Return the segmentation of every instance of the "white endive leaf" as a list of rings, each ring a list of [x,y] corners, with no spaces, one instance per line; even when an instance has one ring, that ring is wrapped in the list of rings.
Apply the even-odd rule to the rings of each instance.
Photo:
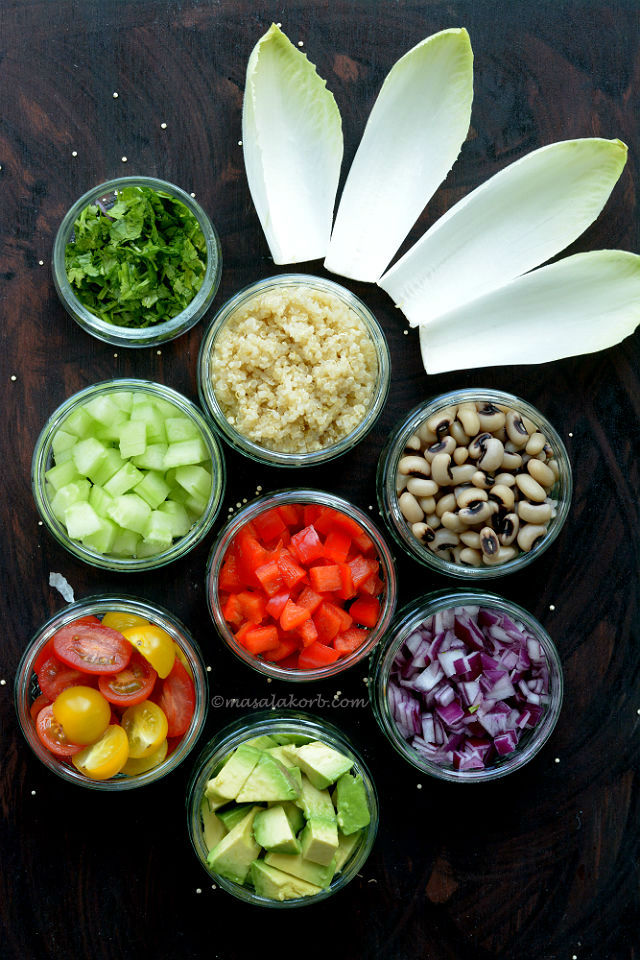
[[[632,333],[640,321],[640,256],[620,250],[604,250],[574,255],[520,277],[466,305],[453,310],[420,327],[420,342],[425,370],[430,373],[508,364],[536,364],[593,352],[613,346]]]
[[[412,326],[428,322],[439,315],[460,306],[534,268],[554,256],[570,244],[595,220],[605,204],[626,163],[627,147],[622,141],[594,138],[558,142],[532,152],[503,169],[451,208],[380,280],[379,284],[402,310]]]
[[[253,49],[248,62],[242,121],[244,159],[251,194],[274,261],[278,264],[303,262],[323,257],[327,251],[343,152],[341,117],[334,98],[305,55],[293,45],[274,23]]]
[[[457,157],[468,132],[473,94],[473,56],[467,30],[449,29],[429,37],[413,48],[394,65],[385,80],[372,110],[348,176],[340,202],[325,264],[327,270],[358,280],[377,281],[433,194],[446,177]]]

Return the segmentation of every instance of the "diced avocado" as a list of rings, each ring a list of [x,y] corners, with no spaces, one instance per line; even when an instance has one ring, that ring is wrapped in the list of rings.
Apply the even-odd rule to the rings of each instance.
[[[260,750],[267,750],[276,746],[276,741],[269,735],[260,735],[246,741],[244,742]]]
[[[201,806],[201,816],[204,840],[208,850],[211,851],[227,833],[229,828],[210,808],[207,799],[204,797]]]
[[[243,804],[237,805],[235,803],[227,809],[217,813],[218,818],[223,822],[228,831],[230,830],[246,816],[252,806],[251,804]]]
[[[338,848],[338,834],[336,822],[320,818],[311,818],[307,822],[300,836],[301,851],[304,858],[318,864],[327,865],[332,861]]]
[[[210,781],[205,790],[205,798],[209,805],[210,811],[215,811],[229,803],[229,798],[221,795],[214,790],[210,785],[211,781]]]
[[[268,865],[264,860],[256,860],[251,864],[250,877],[256,892],[260,896],[279,901],[304,897],[314,895],[322,891],[321,887]]]
[[[226,800],[236,799],[239,792],[261,758],[261,752],[248,744],[241,744],[231,755],[217,775],[206,784],[205,795],[209,798],[213,795],[226,798]]]
[[[329,746],[319,741],[313,741],[305,745],[293,749],[289,753],[295,757],[295,762],[308,777],[312,784],[321,790],[332,784],[344,773],[350,770],[353,764],[352,759],[340,753]]]
[[[286,747],[279,745],[275,745],[265,751],[280,761],[285,766],[290,769],[298,769],[286,752]]]
[[[283,806],[279,804],[263,810],[256,815],[254,822],[254,837],[257,843],[266,849],[282,853],[293,854],[301,852],[300,845],[293,832]]]
[[[339,831],[338,839],[339,841],[338,849],[336,853],[336,873],[340,872],[345,864],[350,858],[353,852],[358,845],[362,835],[361,831],[346,836]]]
[[[253,838],[253,822],[260,808],[256,806],[231,830],[226,834],[210,852],[207,859],[209,867],[217,873],[236,883],[243,884],[247,877],[252,861],[256,859],[260,852],[260,848]]]
[[[277,743],[282,745],[287,744],[291,744],[295,746],[300,746],[310,742],[311,738],[303,735],[287,734],[272,734],[273,738]]]
[[[300,803],[306,819],[317,817],[335,821],[336,815],[334,807],[330,796],[328,790],[318,790],[304,774],[303,776]]]
[[[271,800],[294,800],[299,796],[300,788],[289,770],[280,762],[266,753],[262,753],[256,767],[245,782],[242,788],[236,797],[238,802],[251,801],[265,802]]]
[[[295,835],[301,830],[304,825],[305,819],[302,810],[294,802],[288,801],[284,801],[282,805],[292,830]]]
[[[336,787],[335,795],[337,810],[338,823],[344,835],[349,835],[370,824],[370,814],[365,787],[361,775],[355,776],[345,774],[339,778]]]
[[[316,864],[306,859],[300,854],[292,855],[268,852],[264,859],[265,863],[299,878],[322,887],[328,887],[335,872],[335,859],[327,865]]]

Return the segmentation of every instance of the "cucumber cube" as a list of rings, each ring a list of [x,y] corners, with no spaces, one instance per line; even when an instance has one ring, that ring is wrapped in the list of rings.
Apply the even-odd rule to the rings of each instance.
[[[79,407],[71,413],[64,422],[63,428],[65,432],[70,433],[79,438],[82,439],[94,434],[97,425],[95,420],[91,417],[84,407]]]
[[[111,400],[122,410],[126,413],[130,413],[133,403],[133,393],[130,391],[119,391],[111,394],[110,395]]]
[[[161,545],[163,549],[167,549],[171,545],[173,538],[169,518],[164,514],[159,511],[155,510],[151,512],[150,520],[145,532],[144,542],[151,544],[157,543]]]
[[[73,459],[73,447],[68,449],[59,451],[55,456],[55,461],[57,466],[68,462]]]
[[[116,526],[116,534],[110,551],[113,555],[121,557],[133,557],[137,555],[137,550],[138,546],[141,541],[141,537],[135,532],[131,530],[126,530],[120,527]]]
[[[151,542],[143,539],[138,544],[136,550],[136,556],[140,558],[153,556],[163,552],[166,548],[163,544],[156,542]]]
[[[90,437],[77,443],[73,451],[73,459],[79,473],[84,476],[88,476],[97,469],[107,453],[107,447],[94,437]]]
[[[164,442],[166,439],[166,433],[164,425],[164,419],[161,413],[150,403],[134,406],[131,412],[131,422],[143,422],[146,427],[146,437],[148,443],[153,443]]]
[[[59,456],[63,451],[66,451],[73,447],[77,441],[77,437],[70,433],[62,429],[58,429],[54,435],[52,441],[52,450],[57,463]]]
[[[70,460],[65,463],[51,467],[45,474],[45,478],[51,485],[56,492],[68,484],[80,479],[80,475],[73,460]]]
[[[160,414],[164,420],[171,417],[181,416],[181,410],[176,404],[158,397],[154,397],[152,402],[154,407]]]
[[[83,544],[89,548],[100,554],[111,553],[116,536],[117,528],[114,522],[106,518],[101,518],[101,524],[100,529],[93,533],[88,535],[83,538]]]
[[[89,495],[89,502],[99,516],[105,520],[108,516],[108,508],[113,502],[113,496],[108,493],[104,488],[98,485],[92,485]]]
[[[81,540],[101,529],[101,519],[90,504],[85,501],[79,501],[69,505],[65,512],[65,523],[69,537],[74,540]]]
[[[90,495],[90,485],[87,479],[80,479],[70,483],[59,489],[55,494],[50,502],[51,508],[55,516],[60,522],[64,522],[66,509],[72,504],[81,501],[87,501]]]
[[[184,506],[192,517],[194,522],[203,514],[207,506],[208,500],[203,498],[196,494],[197,495],[189,495],[186,500]]]
[[[167,444],[163,443],[157,444],[149,444],[143,454],[134,457],[132,461],[136,467],[157,471],[162,471],[164,467],[164,459],[167,449]]]
[[[165,470],[186,465],[197,464],[209,459],[207,448],[201,436],[192,439],[170,444],[165,456],[164,465]]]
[[[189,497],[189,495],[186,490],[178,485],[176,485],[171,487],[170,492],[167,498],[167,502],[173,502],[184,505]]]
[[[107,425],[98,425],[95,434],[96,438],[103,442],[110,444],[119,444],[120,436],[122,426],[126,420],[126,416],[123,420]]]
[[[165,429],[168,442],[172,444],[186,440],[196,438],[200,435],[200,431],[194,422],[186,417],[175,417],[170,417],[165,420]]]
[[[144,474],[135,467],[132,463],[126,462],[118,471],[104,486],[107,493],[114,497],[120,496],[135,487],[143,479]]]
[[[120,526],[140,534],[145,534],[151,513],[151,508],[143,499],[132,493],[128,493],[116,497],[108,509],[108,516]]]
[[[108,449],[104,458],[98,465],[89,475],[89,479],[95,484],[102,486],[115,475],[125,462],[116,449]]]
[[[170,487],[164,481],[162,474],[150,470],[139,483],[134,488],[136,494],[142,497],[154,510],[165,500],[167,495],[170,491]]]
[[[146,450],[147,442],[146,426],[144,421],[136,421],[130,420],[123,424],[120,431],[120,439],[119,446],[121,456],[126,459],[143,454]]]
[[[210,494],[212,480],[210,472],[203,467],[192,465],[177,467],[175,478],[178,484],[186,490],[188,494],[199,497],[207,502]]]
[[[167,500],[158,506],[158,511],[167,516],[172,533],[173,538],[178,538],[184,536],[189,532],[191,525],[191,521],[185,508],[179,503],[169,500]]]
[[[106,395],[96,397],[89,401],[84,405],[84,409],[97,421],[103,425],[111,425],[115,423],[120,423],[127,419],[126,413],[116,404],[111,396]]]

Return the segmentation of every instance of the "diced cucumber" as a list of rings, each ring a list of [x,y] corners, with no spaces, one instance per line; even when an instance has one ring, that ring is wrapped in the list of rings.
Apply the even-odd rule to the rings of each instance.
[[[129,462],[126,462],[118,471],[104,486],[105,490],[113,497],[119,496],[127,492],[136,486],[144,478],[144,474]]]
[[[97,469],[107,453],[107,449],[105,445],[94,437],[90,437],[78,442],[73,449],[73,459],[79,473],[84,476],[89,476]]]
[[[132,461],[136,467],[161,472],[164,468],[164,459],[167,449],[167,443],[159,443],[157,444],[149,444],[143,454],[133,457]]]
[[[172,402],[162,399],[161,397],[155,396],[153,399],[153,404],[156,409],[164,419],[181,415],[180,409]]]
[[[208,499],[203,498],[196,494],[192,495],[189,495],[186,500],[184,505],[188,512],[196,518],[202,515],[207,507]]]
[[[90,485],[87,479],[79,479],[66,485],[58,490],[50,502],[53,513],[60,522],[64,522],[66,509],[72,504],[81,501],[87,501],[90,495]]]
[[[95,434],[96,438],[103,442],[111,444],[119,442],[121,429],[124,422],[126,422],[126,419],[107,425],[98,425]]]
[[[142,558],[154,556],[165,551],[166,547],[162,543],[148,541],[144,539],[137,544],[136,553],[137,557]]]
[[[174,416],[165,419],[165,429],[168,442],[172,444],[191,439],[196,438],[200,436],[198,428],[194,422],[186,417],[178,417]]]
[[[57,463],[59,460],[59,456],[63,451],[67,451],[75,445],[77,441],[77,437],[63,429],[59,429],[54,435],[52,441],[52,451]]]
[[[59,466],[63,464],[68,462],[73,459],[73,447],[65,450],[60,451],[55,457],[56,465]]]
[[[188,494],[199,497],[207,502],[211,489],[211,475],[208,470],[200,466],[192,465],[177,467],[175,478],[178,484],[186,490]]]
[[[115,497],[113,504],[108,509],[109,517],[122,527],[140,534],[145,535],[151,512],[149,505],[141,498],[135,494],[129,493]]]
[[[106,518],[100,518],[101,525],[99,529],[93,533],[88,535],[83,538],[83,544],[101,555],[112,551],[114,542],[116,537],[117,528],[114,522]]]
[[[116,535],[110,551],[113,555],[121,557],[131,557],[136,556],[138,546],[141,541],[141,537],[136,532],[119,527],[116,527]]]
[[[89,502],[99,516],[104,519],[108,517],[108,508],[113,502],[113,496],[108,493],[103,487],[94,484],[91,488],[89,495]]]
[[[88,412],[93,419],[104,425],[110,425],[123,422],[127,417],[126,413],[116,404],[110,395],[106,394],[94,397],[84,405],[84,410]]]
[[[73,460],[70,460],[65,463],[52,467],[44,473],[46,479],[56,492],[68,484],[80,479],[80,475]]]
[[[164,423],[163,416],[151,402],[135,405],[131,412],[131,422],[141,422],[145,424],[146,430],[146,438],[148,443],[154,443],[165,442],[167,438]]]
[[[166,500],[158,506],[157,510],[169,517],[169,522],[174,538],[182,537],[188,533],[191,527],[191,521],[185,509],[181,504],[171,500]]]
[[[121,456],[126,459],[143,454],[147,446],[147,441],[146,426],[144,421],[135,421],[131,420],[124,423],[121,428],[119,446]]]
[[[127,413],[130,413],[133,403],[133,393],[130,391],[117,391],[119,392],[114,392],[109,395],[111,399],[119,408]]]
[[[78,438],[82,439],[94,434],[97,425],[95,420],[89,414],[83,406],[73,411],[69,415],[64,422],[64,430]]]
[[[192,439],[186,440],[176,443],[170,443],[167,451],[165,455],[164,465],[165,471],[175,467],[180,467],[194,464],[198,464],[207,459],[208,454],[206,445],[201,437],[197,437]]]
[[[154,510],[166,499],[167,495],[170,491],[170,487],[165,482],[161,473],[149,471],[135,487],[134,492],[143,498]]]
[[[170,492],[167,497],[167,500],[185,505],[190,496],[184,488],[176,484],[177,485],[171,486]],[[166,481],[166,474],[165,479]]]
[[[125,462],[117,450],[112,448],[107,450],[105,457],[89,475],[89,479],[95,484],[102,486],[123,466]]]
[[[151,544],[157,543],[161,545],[163,549],[167,549],[171,544],[173,539],[171,527],[169,519],[166,515],[157,510],[152,510],[145,532],[144,537],[145,542]]]
[[[64,520],[68,534],[73,540],[84,540],[84,538],[101,529],[101,519],[90,504],[86,501],[79,501],[69,505],[65,511]]]

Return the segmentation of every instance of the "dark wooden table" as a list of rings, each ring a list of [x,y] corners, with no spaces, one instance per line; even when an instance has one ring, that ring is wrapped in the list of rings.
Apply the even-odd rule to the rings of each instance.
[[[389,403],[372,433],[354,452],[332,465],[295,474],[257,467],[226,450],[230,481],[225,505],[286,484],[310,484],[340,493],[366,509],[375,502],[374,476],[379,447],[398,418],[424,397],[457,386],[492,386],[520,394],[546,413],[569,445],[577,489],[567,526],[551,549],[525,573],[492,582],[494,590],[530,608],[555,638],[565,668],[566,702],[552,741],[524,770],[503,781],[480,787],[442,784],[420,775],[397,756],[379,731],[368,707],[318,711],[344,728],[371,764],[381,799],[380,835],[362,876],[331,902],[285,914],[246,907],[212,886],[189,847],[184,814],[185,789],[194,757],[159,785],[117,796],[96,794],[64,783],[43,769],[20,735],[12,703],[12,681],[21,652],[37,626],[64,602],[48,584],[50,571],[63,572],[79,596],[121,589],[168,605],[189,625],[212,667],[210,692],[228,697],[300,694],[300,689],[264,681],[225,651],[206,614],[203,569],[212,536],[184,560],[155,573],[126,578],[77,563],[39,527],[28,480],[33,444],[47,414],[75,390],[115,375],[141,376],[168,384],[195,399],[195,362],[204,324],[158,351],[114,349],[79,330],[57,301],[51,278],[52,242],[59,222],[74,198],[93,185],[126,172],[160,176],[196,193],[221,235],[225,268],[215,307],[248,282],[275,273],[247,188],[239,139],[245,68],[250,49],[274,18],[307,51],[338,100],[344,118],[346,171],[380,84],[393,62],[420,39],[446,26],[467,26],[475,53],[475,94],[471,131],[458,162],[412,233],[414,238],[463,195],[511,161],[553,140],[594,135],[622,138],[630,147],[628,164],[603,214],[569,252],[614,247],[637,249],[640,62],[638,0],[513,0],[264,2],[257,0],[5,0],[0,9],[1,374],[3,490],[0,831],[0,954],[6,960],[148,958],[334,957],[451,960],[631,960],[638,957],[638,838],[640,818],[637,733],[640,713],[638,492],[640,488],[640,334],[604,353],[546,365],[500,368],[429,377],[422,371],[417,340],[384,293],[373,286],[346,282],[380,317],[393,355],[393,382]],[[399,555],[401,603],[446,583]],[[303,695],[363,697],[365,666],[333,682],[310,685]],[[202,744],[238,713],[211,708]]]

